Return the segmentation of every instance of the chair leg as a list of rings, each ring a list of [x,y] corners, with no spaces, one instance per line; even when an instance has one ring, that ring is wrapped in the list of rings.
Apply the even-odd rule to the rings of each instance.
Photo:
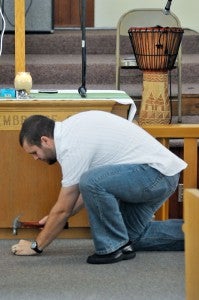
[[[116,69],[116,89],[119,90],[120,90],[120,66],[117,66]]]
[[[182,123],[182,69],[181,62],[182,56],[181,47],[180,47],[178,55],[178,123]]]

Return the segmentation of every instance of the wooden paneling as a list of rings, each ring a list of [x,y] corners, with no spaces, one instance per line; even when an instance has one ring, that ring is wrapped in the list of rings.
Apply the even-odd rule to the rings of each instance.
[[[66,25],[70,23],[71,16],[70,18],[71,12],[71,7],[70,2],[72,1],[64,0],[54,0],[54,25],[57,26],[68,26]]]
[[[79,0],[54,0],[54,17],[55,27],[79,27],[81,23],[80,18],[80,11],[81,1]],[[86,26],[89,27],[93,27],[94,25],[94,0],[86,0]]]
[[[19,131],[0,131],[0,137],[1,143],[4,145],[1,149],[1,163],[0,161],[1,169],[0,176],[1,184],[0,191],[1,195],[0,208],[0,227],[8,228],[12,226],[12,221],[17,215],[22,214],[22,219],[29,220],[37,220],[48,214],[50,208],[57,199],[60,187],[61,173],[58,164],[50,167],[39,161],[35,162],[31,157],[25,154],[23,149],[19,145],[18,139]]]

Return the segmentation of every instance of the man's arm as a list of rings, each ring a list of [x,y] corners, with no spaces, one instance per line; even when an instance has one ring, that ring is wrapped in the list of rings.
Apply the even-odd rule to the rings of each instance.
[[[71,216],[73,216],[79,212],[84,206],[84,204],[83,199],[81,194],[80,194],[77,201],[76,201],[75,205],[71,214]]]
[[[79,212],[84,206],[84,204],[81,194],[80,194],[77,201],[76,201],[75,205],[71,214],[71,216],[73,216]],[[48,215],[44,217],[39,221],[40,224],[44,226],[46,224],[48,217]]]
[[[39,249],[43,249],[51,243],[58,235],[63,229],[66,222],[70,216],[74,214],[75,210],[79,209],[83,202],[81,197],[80,197],[78,185],[75,185],[70,187],[62,187],[57,201],[53,207],[50,212],[46,223],[43,230],[39,234],[36,239]],[[34,255],[35,251],[31,249],[31,242],[22,240],[17,244],[12,247],[12,252],[16,255]]]

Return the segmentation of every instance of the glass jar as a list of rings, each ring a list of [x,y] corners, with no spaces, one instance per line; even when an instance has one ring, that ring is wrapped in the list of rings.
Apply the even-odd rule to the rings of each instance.
[[[32,87],[32,78],[29,72],[17,72],[17,73],[14,80],[14,86],[17,91],[24,91],[28,94],[29,94]]]

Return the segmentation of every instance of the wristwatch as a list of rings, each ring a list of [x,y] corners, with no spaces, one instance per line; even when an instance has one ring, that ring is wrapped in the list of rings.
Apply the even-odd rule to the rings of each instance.
[[[36,253],[40,254],[44,251],[41,249],[39,249],[37,241],[33,241],[31,245],[31,249],[35,251]]]

